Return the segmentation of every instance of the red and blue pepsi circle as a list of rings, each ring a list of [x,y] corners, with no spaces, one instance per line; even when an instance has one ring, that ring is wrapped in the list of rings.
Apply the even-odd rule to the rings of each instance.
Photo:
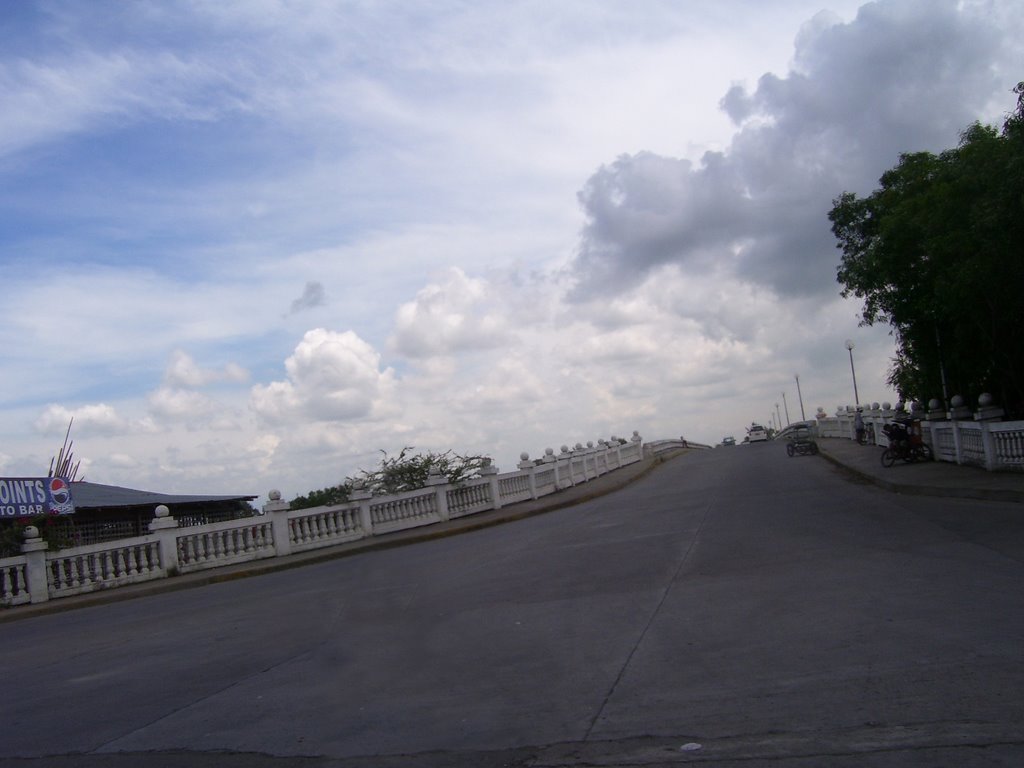
[[[69,502],[71,497],[70,490],[67,482],[62,478],[58,477],[50,478],[49,487],[50,495],[54,503],[59,506],[63,506]]]

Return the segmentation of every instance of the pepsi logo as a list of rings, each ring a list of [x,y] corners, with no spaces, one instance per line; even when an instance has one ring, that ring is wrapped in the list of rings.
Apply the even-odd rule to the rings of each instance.
[[[56,504],[63,505],[70,501],[70,489],[67,483],[63,478],[56,477],[50,479],[49,486],[51,497]]]

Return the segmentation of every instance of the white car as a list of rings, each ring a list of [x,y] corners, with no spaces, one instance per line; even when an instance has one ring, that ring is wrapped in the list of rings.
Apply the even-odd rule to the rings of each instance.
[[[748,431],[748,440],[750,443],[762,441],[766,441],[769,439],[767,430],[763,426],[756,424],[752,424]]]

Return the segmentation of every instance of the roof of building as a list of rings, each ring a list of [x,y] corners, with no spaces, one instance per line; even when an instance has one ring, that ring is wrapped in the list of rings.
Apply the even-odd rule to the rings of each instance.
[[[174,495],[82,481],[71,482],[72,498],[77,509],[145,506],[194,504],[239,501],[253,501],[258,495]]]

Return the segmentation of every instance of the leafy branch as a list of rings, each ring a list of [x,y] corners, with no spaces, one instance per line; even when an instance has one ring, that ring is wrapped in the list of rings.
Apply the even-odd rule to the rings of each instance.
[[[383,450],[379,466],[373,470],[361,470],[357,475],[348,477],[340,484],[297,497],[291,501],[291,508],[296,509],[345,503],[350,499],[353,491],[357,489],[368,492],[375,496],[395,494],[426,487],[431,476],[443,476],[448,484],[459,485],[480,475],[481,470],[491,465],[491,458],[480,455],[462,455],[451,450],[440,453],[433,452],[412,454],[413,447],[407,445],[394,457]]]

